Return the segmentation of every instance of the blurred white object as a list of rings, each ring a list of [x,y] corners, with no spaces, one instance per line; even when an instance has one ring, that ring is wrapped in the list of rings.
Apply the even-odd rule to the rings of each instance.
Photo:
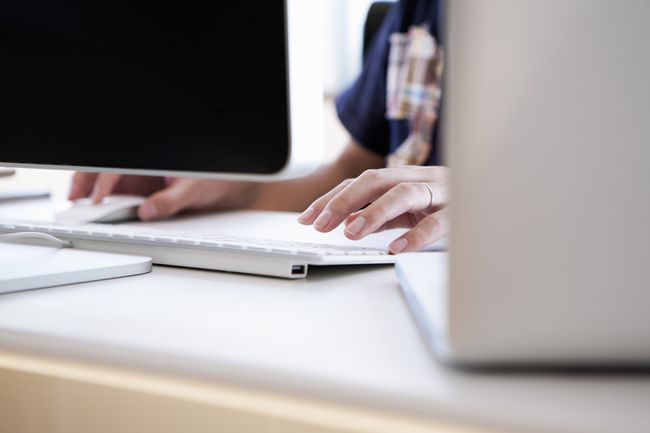
[[[450,290],[440,298],[448,315],[438,334],[437,352],[443,359],[464,364],[577,365],[650,365],[650,171],[647,166],[650,159],[650,50],[646,49],[650,36],[650,4],[645,0],[618,2],[586,0],[551,2],[508,0],[461,0],[448,3],[449,12],[446,45],[445,114],[443,128],[452,170],[452,221]]]
[[[55,220],[59,222],[75,224],[96,223],[114,223],[136,219],[139,206],[145,201],[145,197],[126,195],[112,195],[105,198],[101,203],[93,204],[90,198],[81,199],[74,201],[69,209],[59,212],[55,216]]]
[[[324,91],[326,95],[336,95],[352,83],[361,70],[363,28],[367,12],[372,0],[328,0],[323,2],[324,12],[323,18],[325,31],[324,74]]]
[[[151,270],[151,258],[84,251],[67,248],[62,248],[0,243],[0,293],[5,293],[24,290],[57,286],[129,276],[146,273]]]

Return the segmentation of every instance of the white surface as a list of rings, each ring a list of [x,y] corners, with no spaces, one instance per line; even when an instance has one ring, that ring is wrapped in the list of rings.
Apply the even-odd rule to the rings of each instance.
[[[462,0],[450,2],[452,42],[447,47],[444,130],[452,169],[452,251],[449,331],[454,359],[466,362],[552,363],[579,364],[640,362],[650,366],[650,171],[647,166],[650,159],[650,49],[650,3],[646,0],[620,2],[585,0],[559,2],[506,0]]]
[[[404,297],[408,304],[411,312],[431,350],[444,359],[447,359],[447,332],[446,328],[448,309],[447,311],[448,301],[447,296],[449,283],[448,278],[449,258],[447,253],[412,253],[399,255],[395,265],[395,269]]]
[[[303,282],[156,267],[150,275],[10,295],[0,296],[0,348],[35,353],[46,353],[110,365],[124,365],[145,371],[163,371],[169,374],[271,389],[315,397],[340,400],[390,411],[489,424],[521,431],[601,433],[646,432],[650,405],[650,377],[641,375],[580,375],[463,373],[442,367],[432,361],[400,295],[392,269],[341,270],[322,272]]]
[[[650,409],[650,374],[471,373],[445,368],[433,360],[402,296],[392,267],[322,269],[305,280],[293,281],[163,267],[156,267],[147,275],[0,296],[0,350],[52,355],[107,366],[125,366],[146,372],[161,371],[173,377],[201,378],[203,383],[231,383],[374,408],[384,411],[498,426],[503,431],[557,433],[647,433]],[[293,223],[294,214],[266,214],[262,225],[251,215],[233,214],[187,218],[153,224],[157,228],[211,233],[217,232],[316,242],[348,242],[339,231],[327,236]],[[0,215],[46,218],[67,205],[64,201],[40,201],[0,206]],[[21,169],[14,180],[22,185],[38,185],[42,174]],[[57,172],[42,172],[56,179],[55,197],[62,197],[67,181]],[[367,240],[369,246],[384,245],[397,234],[389,233]]]
[[[0,192],[7,193],[24,190],[43,189],[47,189],[56,200],[63,199],[67,196],[71,176],[71,172],[60,170],[41,170],[21,169],[16,171],[15,176],[0,179]]]
[[[293,281],[154,266],[153,273],[136,277],[0,296],[0,349],[58,356],[111,366],[118,365],[149,372],[157,371],[176,376],[269,389],[327,400],[333,399],[385,411],[495,426],[524,432],[599,433],[646,433],[650,410],[650,376],[642,374],[615,374],[469,373],[442,367],[433,360],[405,304],[392,268],[323,269],[313,273],[305,280]],[[229,231],[229,223],[250,235],[295,236],[306,241],[328,237],[292,223],[294,214],[268,214],[261,225],[252,216],[235,213],[164,222],[154,226],[180,230]],[[15,214],[38,213],[35,202],[11,206]],[[296,231],[278,229],[282,223]],[[42,202],[41,212],[52,205]]]
[[[322,161],[323,153],[323,65],[323,28],[321,19],[323,12],[322,2],[307,2],[303,0],[287,0],[285,3],[287,10],[288,64],[290,147],[290,159],[287,165],[276,177],[297,177],[306,175],[315,170]],[[271,143],[274,137],[269,137]]]
[[[69,248],[63,248],[16,244],[12,243],[0,243],[0,293],[49,287],[130,276],[149,272],[151,268],[151,259],[142,257],[82,251]]]
[[[361,71],[362,61],[363,32],[369,6],[374,0],[317,0],[323,4],[324,13],[322,19],[325,29],[324,66],[324,90],[327,95],[338,95],[348,87]]]
[[[114,223],[131,220],[137,217],[137,210],[141,204],[145,201],[145,197],[126,195],[112,195],[104,198],[101,203],[93,204],[91,198],[85,198],[74,201],[70,208],[56,213],[54,216],[55,221],[59,222],[76,224],[93,223],[97,222],[106,223]]]

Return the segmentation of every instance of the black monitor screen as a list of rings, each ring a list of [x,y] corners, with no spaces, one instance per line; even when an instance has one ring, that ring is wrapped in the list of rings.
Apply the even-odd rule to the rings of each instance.
[[[272,173],[282,169],[287,159],[289,143],[285,0],[244,1],[152,0],[0,0],[0,161],[11,163],[175,171],[250,173]]]

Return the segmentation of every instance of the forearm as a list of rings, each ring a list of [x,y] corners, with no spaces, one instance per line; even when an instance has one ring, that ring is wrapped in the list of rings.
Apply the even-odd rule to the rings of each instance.
[[[256,199],[251,205],[251,209],[268,210],[297,211],[303,211],[314,199],[323,194],[339,183],[345,178],[341,170],[332,163],[321,167],[313,173],[305,177],[283,181],[260,184],[260,188],[259,193]]]
[[[383,167],[383,158],[365,149],[351,140],[337,160],[321,167],[311,174],[305,177],[283,181],[260,184],[258,197],[251,203],[250,209],[266,210],[302,211],[317,198],[326,193],[345,179],[356,177],[364,171],[368,169]]]

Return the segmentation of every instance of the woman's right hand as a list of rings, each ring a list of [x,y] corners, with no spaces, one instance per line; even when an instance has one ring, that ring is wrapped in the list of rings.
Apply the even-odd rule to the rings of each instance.
[[[167,218],[186,210],[202,210],[236,208],[244,208],[250,205],[258,195],[259,184],[252,182],[215,180],[186,178],[173,178],[114,174],[116,173],[95,173],[77,172],[73,177],[68,199],[73,200],[90,197],[94,203],[99,203],[107,196],[111,194],[126,194],[139,195],[147,197],[146,201],[141,205],[138,211],[139,218],[143,220],[151,220]]]

